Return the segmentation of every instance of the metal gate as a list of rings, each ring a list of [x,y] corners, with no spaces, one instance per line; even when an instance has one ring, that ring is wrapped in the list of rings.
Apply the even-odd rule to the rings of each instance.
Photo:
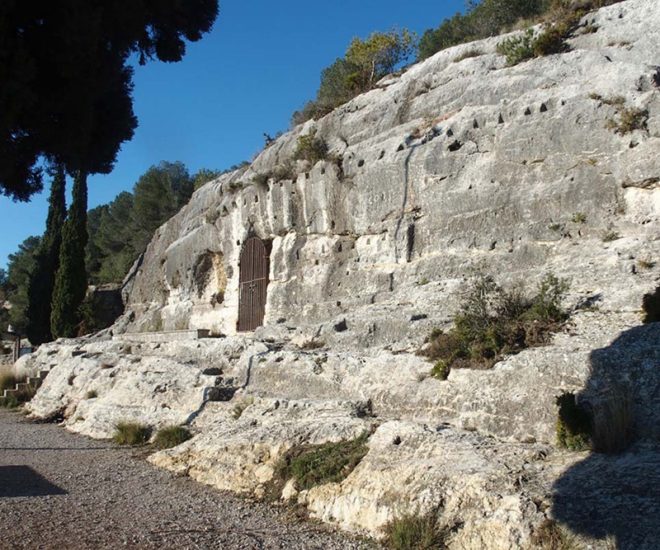
[[[239,296],[239,311],[237,327],[237,331],[251,331],[263,324],[267,295],[267,288],[269,281],[269,258],[267,249],[263,241],[257,237],[251,237],[244,244],[240,255]]]

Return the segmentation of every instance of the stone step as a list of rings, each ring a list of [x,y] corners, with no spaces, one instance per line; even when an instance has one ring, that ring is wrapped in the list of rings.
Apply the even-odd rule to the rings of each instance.
[[[41,386],[43,380],[40,376],[38,377],[30,377],[27,379],[27,383],[32,387],[36,389],[37,388]]]
[[[193,330],[183,330],[154,332],[126,333],[114,335],[112,339],[116,341],[129,342],[154,343],[164,343],[174,341],[196,340],[211,337],[209,330],[203,329],[195,329]]]
[[[45,379],[47,375],[48,375],[50,371],[46,370],[42,370],[44,371],[40,371],[38,376],[41,380]]]

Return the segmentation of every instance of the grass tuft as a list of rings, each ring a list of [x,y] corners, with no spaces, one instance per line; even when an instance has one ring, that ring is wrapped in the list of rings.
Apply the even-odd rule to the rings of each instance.
[[[540,550],[580,550],[584,547],[578,541],[576,536],[561,526],[555,521],[550,519],[546,519],[535,530],[532,537],[532,542],[533,548]]]
[[[191,432],[186,428],[182,426],[169,426],[159,430],[156,434],[153,442],[156,447],[160,449],[168,449],[179,445],[190,439],[192,436]]]
[[[389,522],[385,527],[385,537],[384,541],[386,548],[393,550],[438,550],[446,547],[446,542],[447,532],[439,528],[435,514],[429,514],[424,516],[406,515]]]
[[[115,427],[115,432],[113,438],[114,442],[120,445],[141,445],[147,443],[151,435],[151,427],[135,422],[118,422]]]
[[[283,456],[276,467],[275,478],[283,483],[292,478],[296,480],[297,487],[301,490],[306,490],[318,485],[341,482],[354,470],[368,451],[367,441],[370,435],[368,431],[354,439],[315,445],[298,446],[291,449]]]

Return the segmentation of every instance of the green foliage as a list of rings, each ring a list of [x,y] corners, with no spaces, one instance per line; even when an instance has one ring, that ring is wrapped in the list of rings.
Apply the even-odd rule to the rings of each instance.
[[[111,203],[97,207],[89,212],[88,225],[91,237],[86,250],[90,281],[96,284],[121,282],[134,262],[145,249],[156,229],[175,214],[189,201],[196,183],[200,184],[207,177],[213,178],[217,172],[202,169],[192,178],[186,168],[181,162],[162,162],[149,168],[140,178],[134,187],[132,193],[122,192]]]
[[[437,519],[434,514],[429,514],[424,516],[408,515],[395,519],[387,524],[384,529],[385,533],[384,543],[387,548],[393,550],[438,550],[446,547],[445,542],[446,536],[446,532],[439,528]]]
[[[546,343],[551,333],[557,330],[568,316],[562,307],[562,301],[568,289],[568,283],[552,274],[547,274],[540,283],[534,296],[529,299],[521,288],[504,289],[497,285],[492,277],[482,273],[477,275],[465,292],[459,311],[454,318],[454,327],[446,332],[434,329],[427,341],[428,345],[423,353],[436,362],[432,375],[440,374],[453,368],[490,368],[505,354],[515,354],[526,348]]]
[[[165,449],[177,446],[190,439],[192,436],[191,432],[186,428],[182,426],[171,426],[160,429],[156,434],[154,440],[154,445],[160,449]]]
[[[583,212],[577,212],[575,213],[574,213],[571,220],[573,223],[582,224],[586,223],[587,219],[587,215]]]
[[[643,297],[642,307],[644,312],[643,323],[648,324],[646,323],[660,322],[660,286],[658,286],[654,292],[646,294]]]
[[[52,298],[51,325],[51,333],[54,338],[65,337],[75,337],[81,318],[79,309],[83,302],[87,291],[87,277],[85,265],[85,249],[88,240],[87,225],[87,193],[86,174],[79,172],[74,179],[73,194],[73,200],[69,214],[62,230],[62,241],[60,249],[59,266],[56,274]]]
[[[5,287],[6,298],[11,304],[11,308],[8,312],[8,320],[19,334],[25,334],[28,323],[27,317],[29,281],[36,266],[36,257],[42,240],[38,237],[29,237],[20,244],[17,252],[9,255],[9,259]],[[6,329],[5,325],[2,329]]]
[[[482,38],[498,35],[507,27],[512,25],[521,19],[525,19],[541,15],[548,10],[550,2],[546,0],[484,0],[480,2],[476,1],[468,2],[468,11],[464,15],[459,13],[445,20],[438,28],[427,30],[421,38],[418,53],[420,59],[426,59],[442,49]]]
[[[203,168],[198,171],[192,178],[193,188],[195,191],[207,183],[219,177],[223,174],[223,171],[216,170],[212,170]]]
[[[328,158],[328,148],[324,140],[316,137],[316,131],[314,128],[309,134],[299,136],[297,142],[297,147],[293,157],[298,160],[306,160],[315,165],[319,160],[324,160]]]
[[[593,429],[592,420],[588,412],[577,404],[575,394],[566,392],[556,398],[556,403],[558,407],[558,416],[556,424],[556,429],[557,443],[560,447],[575,451],[581,451],[589,448],[591,438]]]
[[[431,376],[442,381],[447,380],[450,372],[450,367],[445,360],[439,359],[441,360],[436,361],[435,365],[431,371]]]
[[[535,56],[534,49],[534,33],[532,29],[528,29],[524,34],[505,39],[497,44],[497,52],[506,57],[507,65],[511,66],[532,58]]]
[[[151,435],[151,428],[145,425],[135,422],[118,422],[115,427],[115,432],[113,436],[114,442],[120,445],[141,445],[147,443]]]
[[[35,258],[35,268],[31,275],[28,285],[28,299],[27,314],[28,322],[26,333],[32,345],[38,345],[52,340],[50,321],[51,315],[51,302],[55,281],[55,275],[59,266],[59,257],[62,238],[62,227],[66,218],[65,190],[66,186],[65,174],[62,167],[58,167],[53,173],[49,202],[49,206],[45,232],[41,240],[40,246]]]
[[[0,119],[0,192],[19,200],[26,200],[41,189],[40,163],[43,158],[60,161],[68,173],[109,173],[121,143],[131,138],[137,123],[132,107],[133,67],[136,57],[141,64],[154,58],[168,62],[179,62],[185,53],[186,41],[197,41],[210,30],[218,12],[218,0],[200,0],[193,2],[174,0],[144,1],[134,3],[118,2],[81,2],[77,0],[59,0],[55,10],[51,5],[38,2],[3,2],[0,12],[0,35],[2,39],[0,103],[3,115]]]
[[[355,439],[312,446],[295,447],[288,451],[278,464],[276,477],[284,481],[294,478],[300,490],[305,490],[321,484],[341,482],[352,472],[369,450],[366,444],[370,434],[367,432]]]
[[[406,29],[399,31],[379,32],[373,33],[365,40],[358,38],[353,39],[343,58],[339,58],[322,72],[320,86],[315,100],[309,102],[292,116],[292,124],[298,125],[312,118],[319,118],[356,96],[371,89],[377,81],[393,71],[410,58],[415,49],[416,37]]]
[[[95,390],[91,390],[86,393],[86,398],[89,399],[93,399],[98,397],[98,392]]]

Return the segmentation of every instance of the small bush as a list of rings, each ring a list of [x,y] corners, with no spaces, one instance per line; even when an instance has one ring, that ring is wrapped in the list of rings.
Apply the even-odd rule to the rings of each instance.
[[[341,482],[353,471],[368,451],[367,443],[370,433],[366,432],[356,439],[318,445],[295,447],[289,450],[280,461],[276,469],[275,477],[285,482],[289,479],[294,478],[299,489],[304,490],[321,484]]]
[[[259,173],[254,176],[253,176],[252,180],[255,185],[262,187],[267,187],[269,181],[271,177],[271,173],[267,173],[261,174]]]
[[[450,368],[447,363],[443,360],[438,360],[431,371],[431,376],[435,378],[443,381],[447,379],[450,373]]]
[[[593,428],[591,417],[588,412],[577,404],[575,393],[566,392],[556,398],[556,403],[558,407],[558,416],[556,426],[557,445],[563,448],[575,451],[585,450],[589,448]]]
[[[587,219],[586,213],[582,212],[577,212],[575,213],[574,213],[572,218],[572,222],[578,224],[582,224],[586,223]]]
[[[186,428],[182,426],[171,426],[160,429],[156,434],[154,440],[154,445],[160,449],[168,449],[177,446],[190,439],[192,436],[191,432]]]
[[[96,390],[91,390],[87,392],[86,397],[88,399],[93,399],[99,396]]]
[[[637,261],[638,268],[642,269],[649,270],[656,266],[656,262],[648,258],[642,258]]]
[[[294,163],[289,160],[275,166],[271,174],[271,176],[275,182],[286,180],[291,180],[295,181],[297,179],[297,175]]]
[[[294,158],[297,160],[306,160],[315,165],[319,160],[324,160],[328,158],[328,148],[324,140],[316,137],[316,130],[312,130],[309,134],[299,136],[297,142],[297,148],[294,154]]]
[[[504,40],[497,44],[496,50],[500,55],[504,55],[506,58],[507,65],[512,66],[520,63],[534,57],[534,33],[532,29],[528,29],[525,33],[519,36],[511,37]]]
[[[434,361],[442,361],[447,368],[490,368],[505,354],[514,354],[526,348],[546,343],[551,333],[556,331],[567,318],[567,314],[562,307],[562,301],[568,289],[568,282],[548,273],[538,286],[536,294],[531,298],[526,297],[524,290],[518,287],[506,290],[497,285],[491,276],[479,274],[465,291],[459,311],[454,317],[454,327],[445,333],[435,328],[427,340],[428,345],[422,353]]]
[[[592,439],[594,451],[605,453],[616,453],[624,451],[630,444],[633,438],[633,403],[630,388],[619,386],[615,386],[604,399],[596,404],[593,411],[593,434]]]
[[[439,528],[435,514],[429,514],[424,516],[407,515],[389,522],[385,527],[385,536],[384,543],[387,548],[393,550],[437,550],[445,547],[446,532]]]
[[[118,445],[141,445],[147,443],[151,435],[151,428],[145,425],[135,422],[119,422],[115,427],[115,431],[113,439]]]
[[[660,285],[653,293],[649,293],[644,295],[642,303],[643,310],[644,312],[643,323],[648,324],[646,323],[660,322]]]

